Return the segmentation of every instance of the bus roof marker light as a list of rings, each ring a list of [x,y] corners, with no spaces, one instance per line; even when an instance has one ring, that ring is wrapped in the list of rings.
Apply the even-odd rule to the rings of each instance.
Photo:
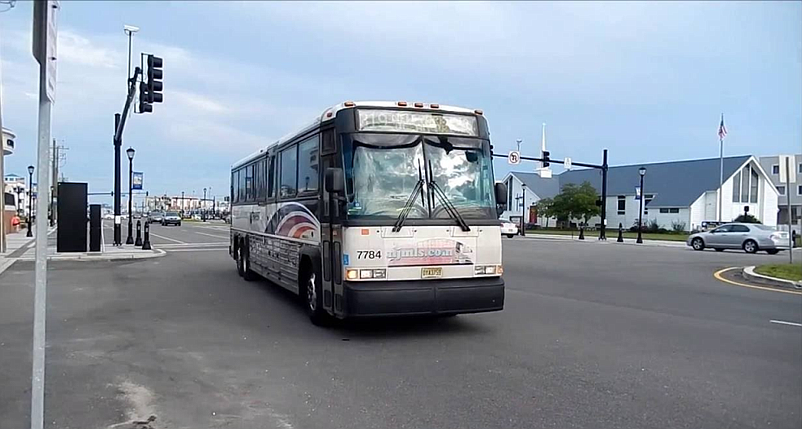
[[[356,104],[352,101],[346,101],[345,103],[344,101],[344,106],[347,107],[354,107],[355,105]]]
[[[424,106],[423,103],[419,102],[415,102],[414,105],[414,107],[421,108]]]
[[[398,101],[397,104],[399,107],[405,107],[407,106],[407,102],[405,101]]]
[[[329,118],[333,116],[333,113],[330,111],[329,110],[326,114],[326,117]]]
[[[475,109],[474,112],[478,115],[483,115],[483,111],[480,109]]]
[[[436,109],[439,108],[439,104],[435,103],[431,103],[433,104],[430,104],[430,108]]]

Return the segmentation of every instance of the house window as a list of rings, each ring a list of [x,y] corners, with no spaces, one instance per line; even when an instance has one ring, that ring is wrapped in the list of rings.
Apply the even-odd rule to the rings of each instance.
[[[617,197],[617,214],[619,215],[623,215],[625,214],[626,206],[626,196],[621,196],[621,195]]]
[[[651,194],[647,194],[645,195],[644,206],[644,215],[648,215],[648,205],[652,200],[654,197],[655,196]]]
[[[750,193],[750,203],[758,203],[758,194],[759,176],[757,170],[751,168]]]
[[[748,165],[743,168],[741,176],[741,202],[745,203],[749,201],[748,199],[749,187],[749,181],[750,169]]]
[[[780,196],[784,196],[786,192],[786,187],[784,186],[777,186],[776,188]]]
[[[802,175],[802,163],[798,164],[798,173],[801,173]]]
[[[679,208],[660,208],[660,213],[663,214],[675,214],[679,213]]]
[[[797,194],[798,196],[802,196],[802,185],[798,185],[797,190]]]
[[[773,164],[772,167],[771,171],[773,175],[779,175],[779,164]]]
[[[740,191],[741,173],[739,172],[734,175],[733,179],[732,190],[733,188],[732,198],[732,202],[740,202]]]

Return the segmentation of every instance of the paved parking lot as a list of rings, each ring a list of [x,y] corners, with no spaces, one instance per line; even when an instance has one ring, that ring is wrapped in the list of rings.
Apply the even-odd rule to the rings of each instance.
[[[515,238],[504,240],[507,298],[505,311],[445,319],[392,319],[375,322],[347,323],[325,329],[312,326],[292,296],[265,282],[245,282],[236,275],[234,262],[227,256],[227,227],[186,223],[180,227],[152,227],[153,245],[169,251],[165,257],[134,262],[101,263],[63,262],[51,264],[48,303],[46,422],[52,428],[104,428],[155,414],[154,428],[533,428],[664,428],[668,427],[799,428],[802,423],[802,328],[773,321],[802,322],[802,296],[738,287],[715,280],[711,273],[721,268],[784,258],[777,256],[692,251],[680,248],[641,247]],[[0,428],[25,427],[29,411],[32,287],[32,263],[18,262],[0,277]]]

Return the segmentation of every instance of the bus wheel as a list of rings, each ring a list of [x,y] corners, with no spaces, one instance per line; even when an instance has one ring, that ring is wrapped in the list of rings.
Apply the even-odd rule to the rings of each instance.
[[[243,243],[240,244],[238,251],[238,257],[237,266],[239,274],[247,281],[255,280],[256,275],[250,268],[249,256],[247,251],[247,247],[244,241]]]
[[[323,307],[322,292],[320,281],[320,274],[317,269],[307,269],[304,273],[301,292],[307,314],[314,325],[321,326],[326,325],[329,321],[328,315]]]

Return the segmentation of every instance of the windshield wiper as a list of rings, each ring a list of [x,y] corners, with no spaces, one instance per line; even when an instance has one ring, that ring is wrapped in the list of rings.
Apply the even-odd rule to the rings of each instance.
[[[419,164],[418,168],[419,172],[419,179],[412,191],[403,208],[396,221],[392,230],[394,232],[398,232],[402,228],[403,224],[413,207],[418,194],[420,192],[421,199],[425,205],[424,193],[423,186],[425,183]]]
[[[470,228],[465,221],[459,212],[454,206],[440,186],[434,181],[433,177],[431,162],[429,162],[429,174],[430,178],[429,185],[433,192],[432,193],[439,198],[441,203],[452,218],[456,220],[462,231],[470,231]]]

